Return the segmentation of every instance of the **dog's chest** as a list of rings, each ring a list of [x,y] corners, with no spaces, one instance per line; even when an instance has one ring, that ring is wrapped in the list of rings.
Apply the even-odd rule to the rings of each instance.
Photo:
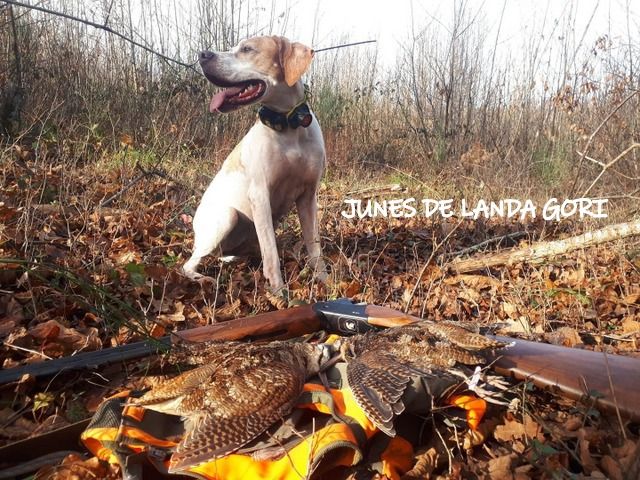
[[[278,184],[285,180],[294,183],[315,183],[322,174],[324,167],[324,147],[321,136],[316,134],[315,129],[310,129],[303,131],[293,131],[281,133],[268,130],[264,125],[259,125],[252,129],[252,141],[243,152],[246,156],[245,160],[247,164],[258,167],[266,176],[269,184]],[[252,144],[258,148],[253,149]]]

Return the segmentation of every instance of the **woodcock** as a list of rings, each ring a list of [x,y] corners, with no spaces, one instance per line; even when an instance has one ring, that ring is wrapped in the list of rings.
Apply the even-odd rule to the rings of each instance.
[[[266,344],[250,344],[238,342],[208,342],[189,346],[173,357],[174,361],[191,363],[199,366],[158,385],[138,399],[132,400],[132,404],[185,418],[185,433],[171,459],[170,472],[176,472],[231,453],[241,448],[291,412],[301,394],[305,380],[319,372],[322,366],[329,358],[331,351],[328,345],[279,341]],[[504,347],[501,343],[451,324],[435,324],[428,321],[342,339],[338,343],[343,358],[347,363],[347,381],[356,401],[371,421],[381,430],[391,436],[395,435],[393,420],[405,408],[402,397],[414,376],[443,374],[458,363],[470,365],[485,364],[482,351]]]
[[[344,339],[339,347],[343,358],[347,363],[347,381],[357,403],[371,421],[382,431],[391,436],[395,436],[394,418],[405,410],[403,396],[415,376],[439,377],[450,375],[452,385],[461,382],[448,372],[458,364],[467,365],[481,365],[486,363],[483,353],[490,350],[506,347],[508,345],[449,323],[436,323],[424,321],[399,327],[390,328],[381,332],[371,332]]]
[[[132,400],[131,404],[170,414],[183,416],[185,420],[185,433],[171,459],[170,472],[176,472],[231,453],[240,448],[265,431],[279,419],[289,414],[301,393],[306,379],[318,373],[321,364],[329,359],[329,349],[324,345],[288,342],[274,342],[267,344],[250,344],[238,342],[209,342],[188,347],[182,354],[174,355],[174,360],[183,360],[202,365],[158,385],[138,399]]]

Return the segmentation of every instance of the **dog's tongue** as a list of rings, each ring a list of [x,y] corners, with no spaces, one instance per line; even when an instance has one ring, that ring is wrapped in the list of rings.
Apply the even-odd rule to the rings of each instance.
[[[242,88],[240,87],[232,87],[221,90],[213,96],[210,105],[210,113],[216,113],[226,100],[226,99],[234,96],[241,92]]]

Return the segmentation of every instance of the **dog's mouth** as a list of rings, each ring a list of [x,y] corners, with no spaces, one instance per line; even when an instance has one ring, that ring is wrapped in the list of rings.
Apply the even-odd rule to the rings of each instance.
[[[210,105],[210,109],[211,113],[220,112],[225,113],[255,102],[263,96],[266,90],[266,84],[261,80],[251,80],[227,87],[215,94],[212,99]]]

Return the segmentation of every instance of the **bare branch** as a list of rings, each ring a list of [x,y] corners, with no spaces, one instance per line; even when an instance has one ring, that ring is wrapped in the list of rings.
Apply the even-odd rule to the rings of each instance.
[[[634,143],[626,149],[610,162],[603,166],[601,171],[599,175],[593,181],[590,186],[586,189],[582,196],[586,197],[588,194],[608,169],[614,165],[631,151],[635,149],[640,147],[640,143]]]
[[[602,121],[598,126],[591,134],[584,149],[581,157],[578,163],[576,173],[573,184],[570,190],[572,194],[575,190],[581,167],[594,139],[598,133],[602,128],[615,113],[630,100],[637,94],[640,92],[640,90],[634,90],[626,97],[619,103],[616,106]]]
[[[170,63],[174,63],[189,69],[198,74],[201,75],[200,71],[194,68],[195,63],[189,64],[180,61],[167,56],[153,49],[134,40],[104,24],[104,25],[60,12],[45,8],[40,6],[32,5],[26,3],[13,0],[1,0],[7,4],[18,6],[34,10],[82,23],[91,27],[105,31],[126,41],[137,47],[142,49],[155,55]]]

